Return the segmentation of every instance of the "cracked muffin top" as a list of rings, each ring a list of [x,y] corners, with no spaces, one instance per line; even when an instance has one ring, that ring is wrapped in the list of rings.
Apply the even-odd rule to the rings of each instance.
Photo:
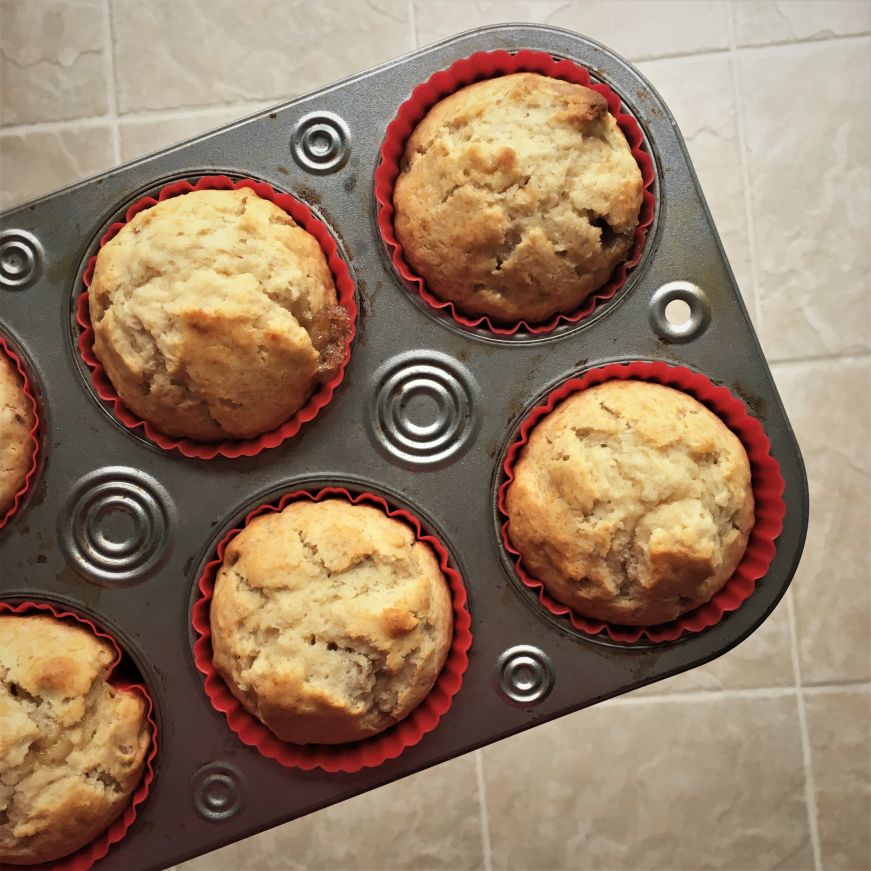
[[[12,504],[16,494],[22,487],[32,463],[33,445],[30,433],[34,423],[32,403],[24,391],[21,378],[14,365],[0,348],[0,520],[4,517]]]
[[[395,230],[406,258],[434,295],[453,302],[462,313],[488,316],[497,321],[543,322],[556,314],[571,312],[604,283],[630,251],[642,201],[643,176],[603,96],[587,87],[532,73],[517,73],[472,84],[438,102],[417,126],[406,146],[394,192]]]
[[[353,505],[339,498],[316,502],[292,502],[280,512],[264,514],[252,520],[228,545],[216,581],[211,608],[213,662],[235,696],[280,739],[298,744],[350,742],[380,732],[407,716],[427,696],[443,666],[452,640],[452,606],[447,582],[429,545],[416,540],[410,528],[369,505]]]
[[[116,689],[106,681],[116,653],[109,643],[80,626],[45,616],[5,616],[0,616],[0,863],[28,865],[53,861],[74,852],[94,839],[121,814],[141,779],[150,740],[145,700],[135,693]]]
[[[171,198],[137,214],[99,251],[89,295],[90,316],[95,332],[94,351],[121,399],[132,411],[168,435],[206,441],[230,438],[252,438],[278,427],[302,407],[319,382],[333,377],[343,357],[349,328],[346,310],[338,305],[334,280],[319,242],[275,204],[244,188],[237,190],[201,190]]]
[[[542,581],[552,596],[582,615],[623,625],[653,625],[666,622],[708,601],[729,579],[743,556],[755,516],[748,456],[738,437],[713,413],[686,393],[661,385],[635,381],[611,381],[570,396],[536,426],[514,469],[514,479],[507,493],[508,533],[530,574]]]

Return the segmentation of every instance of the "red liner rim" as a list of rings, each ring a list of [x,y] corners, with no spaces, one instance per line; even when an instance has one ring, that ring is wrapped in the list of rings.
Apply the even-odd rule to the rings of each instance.
[[[13,350],[8,342],[0,334],[0,353],[5,354],[13,363],[22,380],[22,388],[24,393],[30,401],[34,421],[29,433],[32,444],[31,459],[30,466],[20,487],[13,497],[12,502],[6,512],[0,515],[0,531],[9,522],[20,506],[32,483],[38,467],[39,453],[40,446],[38,433],[41,425],[39,413],[39,408],[30,380],[18,354]]]
[[[140,807],[147,797],[155,775],[154,766],[158,745],[158,731],[153,700],[145,684],[112,683],[118,690],[140,694],[147,703],[147,718],[151,731],[151,745],[146,757],[142,780],[132,795],[129,804],[119,817],[98,837],[72,854],[54,861],[27,866],[38,871],[85,871],[106,856],[112,846],[122,840],[138,815]],[[0,600],[0,613],[25,614],[45,612],[62,621],[74,621],[85,626],[97,637],[109,641],[115,650],[116,656],[109,669],[109,681],[122,656],[121,648],[114,637],[96,626],[92,621],[73,611],[59,608],[47,603],[26,601],[16,604]]]
[[[656,643],[675,641],[684,634],[697,633],[718,623],[726,614],[735,610],[753,594],[757,583],[767,573],[776,551],[775,542],[781,532],[786,509],[782,496],[785,486],[778,461],[771,457],[769,440],[760,422],[749,414],[746,405],[726,388],[712,383],[706,376],[685,367],[658,362],[635,362],[610,364],[590,370],[557,386],[524,419],[503,463],[504,480],[498,491],[498,508],[504,519],[501,528],[502,544],[514,558],[517,575],[525,586],[537,592],[540,603],[550,614],[568,619],[576,630],[591,636],[607,635],[612,641],[634,643],[643,638]],[[507,492],[513,480],[513,467],[538,422],[570,395],[610,380],[636,380],[663,384],[686,392],[713,411],[740,439],[750,459],[752,488],[755,502],[755,522],[743,557],[732,576],[710,601],[670,622],[650,627],[624,626],[584,617],[549,595],[544,584],[528,572],[517,549],[511,544],[506,503]]]
[[[455,695],[459,692],[468,663],[468,652],[472,642],[471,618],[467,609],[467,593],[459,572],[450,565],[447,549],[437,537],[424,531],[418,518],[408,510],[393,507],[381,496],[366,491],[353,495],[345,487],[323,487],[316,492],[300,489],[284,495],[276,502],[262,504],[248,513],[242,525],[229,531],[218,544],[215,557],[205,565],[198,582],[200,594],[193,608],[192,623],[197,636],[194,646],[194,658],[197,669],[205,676],[204,688],[213,707],[225,715],[231,729],[243,743],[285,766],[310,770],[319,768],[331,773],[353,773],[395,758],[434,729],[451,706]],[[297,745],[280,740],[261,722],[243,708],[213,667],[209,610],[217,573],[228,543],[257,516],[269,512],[279,512],[292,502],[307,499],[314,503],[330,497],[343,499],[353,504],[370,504],[382,510],[387,516],[400,520],[412,529],[416,539],[429,545],[435,553],[451,594],[453,617],[453,637],[444,666],[428,695],[407,717],[385,731],[357,742],[339,745]]]
[[[99,240],[99,250],[109,241],[138,213],[172,197],[198,190],[235,190],[248,187],[256,194],[280,207],[319,242],[335,281],[338,302],[348,313],[350,325],[343,361],[336,375],[317,389],[302,408],[275,430],[252,439],[227,439],[215,442],[203,442],[188,438],[171,437],[131,412],[117,394],[102,365],[93,353],[94,333],[89,314],[88,292],[97,258],[96,253],[89,259],[83,278],[84,290],[76,298],[76,320],[81,329],[77,343],[79,353],[90,370],[93,387],[100,399],[111,404],[116,418],[129,430],[141,429],[149,440],[165,450],[177,450],[186,457],[201,459],[251,457],[265,449],[275,447],[298,433],[302,426],[315,418],[322,408],[329,403],[344,377],[356,331],[357,310],[354,282],[347,264],[340,254],[336,241],[324,223],[314,215],[309,206],[290,194],[276,190],[266,182],[247,178],[234,180],[225,175],[204,175],[193,184],[187,179],[181,179],[163,186],[156,197],[146,196],[138,199],[127,208],[123,221],[113,223]]]
[[[546,52],[523,50],[514,53],[498,50],[489,52],[479,51],[435,73],[413,90],[411,96],[403,102],[387,129],[375,175],[375,197],[378,204],[377,222],[395,270],[418,294],[430,308],[447,311],[457,323],[469,328],[482,327],[496,335],[511,336],[522,330],[534,335],[551,332],[562,323],[577,323],[591,314],[601,302],[613,298],[626,281],[628,274],[640,261],[647,234],[654,221],[656,202],[652,188],[656,176],[652,157],[644,148],[644,137],[636,119],[622,109],[622,100],[609,86],[592,80],[587,69],[567,59],[557,60]],[[643,199],[632,247],[628,256],[615,270],[608,282],[586,298],[576,311],[558,315],[540,325],[523,320],[509,325],[494,323],[489,316],[466,315],[451,301],[441,299],[429,291],[423,278],[417,274],[405,258],[402,246],[395,234],[393,192],[406,142],[414,129],[435,103],[459,89],[475,82],[517,72],[535,72],[585,86],[605,96],[609,110],[616,120],[642,173]]]

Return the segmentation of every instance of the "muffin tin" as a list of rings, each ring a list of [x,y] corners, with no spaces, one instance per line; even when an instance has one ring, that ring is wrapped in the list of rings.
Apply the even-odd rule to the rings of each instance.
[[[576,34],[548,27],[503,25],[459,36],[4,213],[0,227],[0,329],[32,377],[41,415],[41,465],[22,505],[0,533],[0,595],[5,601],[44,601],[72,609],[112,634],[135,662],[155,701],[159,743],[153,787],[127,837],[112,849],[99,868],[160,868],[305,814],[543,722],[702,664],[732,648],[759,626],[784,594],[799,560],[807,525],[807,488],[801,457],[680,137],[666,106],[643,76],[612,52]],[[763,425],[785,482],[786,513],[771,567],[748,600],[710,629],[669,642],[624,644],[579,633],[543,609],[532,592],[519,583],[503,545],[496,501],[504,458],[523,418],[555,385],[592,367],[628,360],[659,360],[696,369],[741,398]],[[581,321],[538,335],[520,331],[508,337],[462,326],[424,304],[394,271],[377,226],[373,182],[386,127],[416,85],[474,51],[533,49],[575,61],[618,93],[641,127],[656,168],[656,217],[640,260],[619,293]],[[98,240],[130,203],[177,179],[216,174],[261,179],[307,203],[335,236],[357,284],[357,332],[345,378],[330,403],[294,437],[253,457],[200,460],[162,449],[120,424],[96,395],[76,347],[75,301]],[[253,508],[291,491],[326,486],[375,493],[397,508],[410,510],[446,547],[468,590],[473,640],[461,689],[434,731],[393,760],[349,774],[284,767],[242,744],[207,697],[194,663],[191,615],[199,577],[221,539]],[[676,298],[690,305],[690,320],[671,325],[665,309]]]

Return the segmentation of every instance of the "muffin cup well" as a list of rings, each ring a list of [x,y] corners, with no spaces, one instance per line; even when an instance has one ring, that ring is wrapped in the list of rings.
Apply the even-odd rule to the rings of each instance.
[[[784,486],[779,464],[770,454],[770,442],[760,422],[749,415],[745,404],[724,387],[714,385],[706,376],[686,368],[659,362],[635,362],[606,365],[565,381],[552,391],[524,419],[503,463],[504,481],[498,490],[498,508],[504,519],[501,528],[502,541],[507,551],[514,556],[517,575],[524,585],[537,592],[541,605],[553,615],[567,618],[576,630],[592,636],[605,634],[614,642],[633,643],[644,637],[653,642],[672,642],[687,633],[697,633],[718,623],[725,614],[735,610],[754,593],[757,581],[765,575],[776,552],[775,542],[782,530],[785,507],[782,497]],[[536,425],[569,396],[588,388],[611,380],[636,380],[661,384],[686,392],[714,412],[742,442],[750,461],[752,490],[755,502],[755,520],[744,555],[732,576],[710,601],[667,623],[647,627],[623,626],[585,617],[552,597],[543,582],[530,575],[509,536],[509,521],[506,505],[507,492],[513,480],[513,468]]]
[[[122,654],[120,646],[113,637],[93,624],[90,620],[71,611],[40,602],[24,602],[16,604],[0,600],[0,615],[21,615],[48,614],[58,620],[83,625],[96,636],[111,643],[117,655],[110,668],[110,682],[116,689],[141,695],[147,703],[147,719],[151,733],[151,745],[146,757],[142,780],[132,794],[128,805],[119,817],[93,841],[71,854],[55,861],[25,866],[38,871],[85,871],[106,856],[112,846],[123,839],[137,817],[140,807],[147,797],[154,777],[154,763],[157,753],[158,730],[152,698],[144,684],[111,681],[111,674],[120,662]]]
[[[314,392],[302,408],[275,430],[251,439],[229,439],[213,442],[206,442],[169,436],[128,409],[118,395],[103,366],[93,353],[94,332],[89,313],[88,294],[97,258],[96,254],[90,258],[83,276],[84,291],[76,298],[76,320],[81,329],[77,344],[81,357],[90,369],[94,390],[100,399],[112,404],[115,417],[127,428],[133,430],[141,428],[147,438],[165,450],[177,450],[185,456],[198,459],[250,457],[267,448],[272,448],[297,434],[302,425],[311,421],[332,398],[344,376],[356,330],[357,308],[355,298],[355,286],[349,268],[340,254],[335,240],[325,225],[313,215],[309,207],[289,194],[277,191],[265,182],[248,179],[235,180],[222,175],[200,177],[194,184],[185,179],[173,182],[161,188],[156,198],[149,196],[139,199],[127,208],[124,221],[113,223],[99,240],[99,248],[103,247],[138,213],[172,197],[199,190],[234,190],[248,187],[256,194],[280,207],[292,217],[295,222],[314,237],[322,248],[336,285],[338,302],[347,312],[350,326],[343,360],[337,373]]]
[[[210,618],[210,606],[217,574],[229,543],[242,529],[234,527],[218,544],[216,557],[207,563],[199,579],[200,596],[193,607],[192,621],[197,637],[194,647],[195,665],[205,677],[205,690],[214,708],[225,714],[229,725],[243,743],[285,766],[309,770],[320,768],[328,772],[352,773],[368,767],[375,767],[400,755],[405,749],[418,743],[424,735],[433,730],[450,707],[461,685],[468,663],[468,652],[472,641],[470,616],[466,606],[468,598],[460,574],[449,564],[448,551],[437,538],[423,531],[419,520],[407,510],[392,507],[380,496],[365,492],[353,495],[343,488],[325,487],[316,492],[300,490],[284,495],[277,503],[260,505],[246,516],[243,528],[256,517],[267,512],[279,512],[292,502],[303,500],[317,502],[327,498],[339,498],[354,504],[368,504],[411,527],[417,541],[424,542],[433,549],[450,590],[454,623],[452,640],[444,666],[428,695],[407,717],[385,731],[357,742],[335,745],[298,745],[280,740],[258,719],[247,711],[231,692],[213,665]]]
[[[38,465],[39,453],[39,439],[38,434],[40,426],[39,407],[29,378],[19,356],[0,334],[0,352],[12,361],[22,380],[22,389],[31,404],[34,422],[30,432],[30,437],[32,444],[30,464],[22,484],[14,496],[11,504],[5,513],[0,514],[0,531],[9,522],[22,503],[34,480]]]
[[[588,71],[572,61],[554,59],[549,53],[527,50],[512,53],[500,51],[478,52],[436,73],[414,89],[411,95],[400,107],[393,121],[388,125],[375,176],[375,195],[378,206],[378,225],[395,270],[431,308],[447,311],[456,322],[468,328],[482,327],[496,335],[510,336],[522,330],[535,335],[551,332],[562,323],[574,324],[589,316],[601,302],[612,298],[625,283],[629,272],[640,260],[647,233],[653,222],[656,202],[653,187],[655,176],[653,158],[644,148],[644,137],[635,117],[623,111],[620,97],[605,84],[593,82]],[[405,258],[403,248],[395,233],[393,195],[406,142],[417,125],[437,102],[466,86],[475,82],[517,72],[534,72],[588,87],[605,97],[610,111],[624,135],[642,174],[643,198],[632,246],[626,260],[617,267],[607,283],[586,298],[578,309],[569,313],[556,315],[544,323],[529,323],[524,320],[509,324],[494,323],[488,315],[465,315],[453,302],[441,299],[429,290],[424,279],[418,275]]]

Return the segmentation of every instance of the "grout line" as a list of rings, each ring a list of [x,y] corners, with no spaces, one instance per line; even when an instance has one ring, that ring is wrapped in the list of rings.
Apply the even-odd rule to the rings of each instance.
[[[110,0],[103,0],[103,24],[105,43],[104,58],[104,70],[107,81],[108,103],[108,113],[107,117],[111,122],[112,143],[114,163],[118,165],[122,162],[120,140],[120,131],[118,123],[117,100],[117,83],[114,65],[114,44]]]
[[[117,121],[119,125],[136,122],[151,121],[157,122],[184,119],[196,116],[222,115],[231,109],[238,109],[240,118],[247,114],[260,111],[273,105],[277,105],[276,101],[244,101],[232,103],[210,104],[201,107],[138,112],[118,116]],[[20,135],[37,132],[55,132],[78,127],[90,127],[101,126],[112,123],[113,117],[109,114],[57,121],[50,121],[0,127],[0,134],[16,134]]]
[[[799,690],[793,686],[781,687],[752,688],[742,689],[705,690],[669,693],[658,695],[629,695],[618,696],[608,700],[604,703],[610,706],[637,705],[642,704],[667,702],[688,703],[725,699],[732,699],[775,698],[795,696]]]
[[[0,127],[0,135],[10,134],[19,135],[26,135],[31,133],[48,132],[61,132],[65,130],[82,127],[86,128],[109,125],[114,121],[109,114],[100,116],[91,116],[64,120],[36,122],[26,124],[12,125]]]
[[[871,693],[871,682],[864,680],[852,681],[846,680],[839,682],[829,682],[819,685],[802,686],[801,693],[806,696],[821,695],[835,693],[846,692]]]
[[[409,12],[409,21],[411,40],[411,44],[412,50],[417,49],[419,45],[417,29],[416,15],[415,0],[408,0]]]
[[[782,48],[794,45],[803,45],[848,40],[861,40],[871,35],[871,31],[861,31],[863,32],[844,34],[832,34],[822,37],[806,37],[760,44],[748,44],[736,45],[737,50],[742,51],[752,51],[761,49]]]
[[[218,118],[224,115],[231,109],[238,110],[240,119],[246,115],[262,111],[278,104],[273,101],[247,101],[233,104],[212,105],[197,109],[155,111],[121,116],[118,123],[122,126],[129,123],[138,123],[151,121],[160,122],[212,116]]]
[[[755,329],[764,348],[764,325],[762,316],[761,293],[757,262],[755,232],[746,132],[741,91],[739,86],[734,14],[733,6],[729,4],[728,13],[730,49],[729,54],[733,96],[735,107],[739,153],[744,191],[744,206],[750,267],[750,278],[752,286],[755,315]]]
[[[659,61],[683,59],[695,57],[704,57],[721,55],[726,53],[731,49],[727,48],[711,48],[698,51],[681,51],[650,56],[626,56],[625,59],[635,66],[641,64],[654,63]]]
[[[804,694],[802,690],[800,662],[798,647],[796,617],[793,596],[789,595],[787,599],[787,612],[791,643],[792,662],[795,681],[798,691],[796,700],[805,775],[805,795],[810,837],[814,859],[815,871],[823,871],[818,825],[818,814],[816,802],[816,793],[812,754],[807,721]]]
[[[487,802],[482,750],[478,749],[474,753],[475,757],[476,775],[479,797],[480,816],[484,871],[492,871],[492,853],[489,822],[489,814]]]
[[[863,692],[871,692],[871,681],[858,679],[841,681],[828,681],[822,684],[805,686],[778,686],[675,692],[666,692],[637,695],[630,693],[609,699],[602,703],[613,706],[646,704],[652,702],[666,702],[689,703],[719,699],[764,698],[777,698],[798,695],[817,695],[848,691]],[[795,660],[793,660],[793,671],[795,674]]]
[[[207,112],[216,113],[238,108],[244,110],[248,107],[262,108],[277,106],[295,98],[300,95],[293,91],[288,91],[279,95],[268,95],[260,99],[231,100],[217,101],[201,104],[190,104],[160,109],[149,109],[126,113],[120,116],[121,122],[129,120],[136,121],[161,120],[168,118],[183,118],[196,114]]]
[[[783,365],[788,365],[808,363],[812,363],[816,364],[820,363],[836,361],[845,361],[866,360],[871,355],[871,351],[862,351],[850,353],[839,353],[812,355],[788,358],[768,358],[768,363],[772,368]]]

